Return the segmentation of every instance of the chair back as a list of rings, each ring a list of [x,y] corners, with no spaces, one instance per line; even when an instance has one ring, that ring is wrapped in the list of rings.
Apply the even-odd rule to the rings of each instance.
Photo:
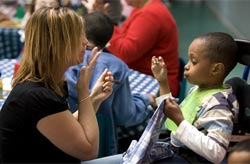
[[[236,42],[239,48],[238,58],[238,62],[241,64],[245,65],[245,68],[243,73],[242,78],[243,79],[247,81],[249,73],[250,67],[250,41],[248,40],[239,39],[235,39]]]
[[[234,142],[238,142],[247,138],[250,138],[250,99],[249,101],[250,95],[250,85],[247,81],[249,75],[250,61],[250,41],[248,40],[238,39],[234,39],[237,44],[239,49],[238,52],[238,63],[239,63],[245,66],[245,68],[242,75],[242,78],[236,77],[234,77],[226,81],[226,83],[231,85],[234,93],[239,103],[239,112],[237,122],[234,123],[234,126],[233,133],[231,141]]]

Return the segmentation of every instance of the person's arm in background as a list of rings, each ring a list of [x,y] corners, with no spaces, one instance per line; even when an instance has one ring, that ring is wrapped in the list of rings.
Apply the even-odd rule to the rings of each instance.
[[[130,126],[137,125],[143,122],[148,115],[149,111],[147,107],[151,104],[150,97],[145,94],[132,94],[131,91],[129,83],[128,76],[124,81],[123,83],[115,92],[114,98],[112,106],[113,112],[114,110],[115,121],[117,125],[128,127]]]

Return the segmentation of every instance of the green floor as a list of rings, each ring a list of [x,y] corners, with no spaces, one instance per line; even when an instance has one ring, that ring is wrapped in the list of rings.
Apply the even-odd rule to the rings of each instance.
[[[206,0],[208,1],[202,0],[184,0],[180,1],[172,0],[170,4],[169,8],[176,20],[178,28],[179,34],[179,54],[182,59],[187,60],[187,53],[188,47],[192,40],[197,36],[204,33],[211,32],[226,32],[230,34],[235,38],[239,38],[243,39],[250,38],[250,29],[248,32],[246,24],[248,23],[243,21],[246,20],[249,22],[249,19],[246,19],[246,13],[247,12],[249,13],[247,16],[250,16],[250,6],[250,1],[246,0]],[[242,64],[238,64],[234,70],[228,75],[227,79],[236,76],[241,77],[244,67]],[[192,85],[188,83],[187,86],[186,91],[188,91]],[[243,9],[249,8],[248,11],[241,12],[243,6]]]

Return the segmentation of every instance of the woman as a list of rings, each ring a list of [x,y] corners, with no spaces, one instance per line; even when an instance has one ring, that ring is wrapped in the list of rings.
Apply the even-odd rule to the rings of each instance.
[[[84,32],[84,24],[83,19],[72,10],[65,8],[41,8],[32,15],[27,23],[25,30],[25,44],[24,53],[21,60],[20,66],[13,80],[13,88],[1,110],[0,115],[0,161],[4,163],[43,163],[47,162],[68,163],[78,163],[82,160],[87,160],[95,158],[98,152],[99,138],[98,126],[95,114],[101,102],[111,94],[112,90],[112,83],[113,75],[106,69],[96,83],[95,87],[90,94],[88,88],[93,68],[98,57],[97,48],[93,49],[92,53],[92,57],[89,61],[89,65],[81,68],[80,76],[78,80],[77,87],[79,101],[78,102],[79,110],[73,115],[68,109],[68,105],[66,100],[67,92],[65,91],[64,74],[68,67],[82,62],[85,49],[88,42]]]

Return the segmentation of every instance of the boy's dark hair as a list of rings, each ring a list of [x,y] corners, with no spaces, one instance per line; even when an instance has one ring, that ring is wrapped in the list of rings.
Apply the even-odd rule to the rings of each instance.
[[[250,139],[246,139],[246,140],[241,141],[235,144],[232,148],[229,153],[229,155],[232,153],[237,151],[238,152],[247,151],[245,152],[250,152]]]
[[[205,55],[209,58],[211,62],[219,62],[224,64],[226,73],[225,74],[226,77],[230,72],[236,65],[237,63],[237,59],[238,47],[236,43],[233,38],[229,34],[221,32],[211,32],[213,33],[208,33],[200,36],[195,39],[200,39],[204,41],[206,45],[205,51]]]
[[[94,13],[86,14],[85,17],[85,25],[86,35],[87,39],[95,44],[99,49],[103,49],[106,45],[112,36],[114,28],[114,25],[111,19],[106,15],[100,12],[92,12]]]

